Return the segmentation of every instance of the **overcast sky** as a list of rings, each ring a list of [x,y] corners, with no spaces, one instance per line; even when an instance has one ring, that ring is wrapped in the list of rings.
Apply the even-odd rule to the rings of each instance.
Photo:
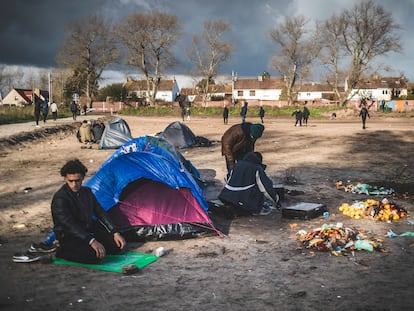
[[[2,3],[0,23],[0,64],[30,66],[45,68],[54,68],[56,54],[65,37],[65,28],[68,22],[94,14],[99,14],[116,22],[135,11],[143,12],[154,9],[177,16],[182,24],[184,33],[176,52],[180,51],[190,44],[189,37],[195,33],[201,33],[204,21],[218,19],[228,21],[231,26],[231,31],[225,38],[234,42],[235,46],[229,63],[221,67],[220,73],[230,75],[232,70],[242,77],[254,77],[266,70],[273,76],[278,75],[269,65],[271,57],[276,51],[276,46],[269,37],[269,31],[273,28],[287,15],[292,16],[303,15],[311,21],[327,19],[334,13],[338,14],[345,8],[352,8],[359,0],[178,0],[174,1],[170,0],[7,0]],[[405,74],[410,81],[414,81],[414,36],[412,32],[414,28],[414,0],[374,0],[392,14],[395,22],[402,26],[401,35],[404,50],[400,53],[393,53],[380,60],[395,69],[393,75]],[[185,62],[184,52],[180,59]],[[170,74],[184,74],[177,71]]]

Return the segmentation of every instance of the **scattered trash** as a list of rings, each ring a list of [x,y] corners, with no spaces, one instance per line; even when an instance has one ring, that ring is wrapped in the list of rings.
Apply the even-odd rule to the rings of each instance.
[[[122,267],[122,273],[128,275],[133,274],[139,272],[140,272],[140,270],[136,265],[132,264],[131,265],[127,265]]]
[[[375,250],[383,252],[387,252],[382,246],[382,240],[374,237],[368,237],[362,232],[349,228],[345,228],[340,224],[325,224],[320,228],[318,228],[309,233],[303,230],[298,231],[296,235],[299,241],[300,241],[304,244],[306,248],[311,248],[316,249],[319,251],[330,251],[333,255],[338,256],[341,254],[346,255],[351,252],[351,253],[355,250],[364,250],[371,251]]]
[[[323,216],[326,220],[329,216],[329,211],[328,213],[327,211],[323,213]]]
[[[158,257],[161,257],[165,255],[166,253],[166,251],[164,247],[159,247],[154,251],[154,255]]]
[[[27,193],[31,191],[32,190],[34,189],[31,187],[27,187],[23,189],[25,193]]]
[[[388,199],[383,199],[382,201],[378,201],[373,199],[369,199],[365,201],[357,201],[350,205],[348,203],[344,203],[339,207],[339,211],[340,211],[345,215],[357,219],[363,218],[367,219],[369,218],[386,222],[391,221],[395,221],[400,219],[406,217],[408,213],[406,209],[399,207],[394,203],[388,201]]]
[[[414,236],[414,232],[406,232],[399,234],[394,233],[392,230],[389,230],[387,233],[388,237],[392,238],[396,237],[413,236]]]
[[[347,192],[370,195],[391,195],[396,192],[393,188],[385,189],[387,188],[375,186],[363,183],[352,184],[352,183],[345,184],[341,181],[336,181],[335,184],[337,189],[341,189]]]
[[[24,224],[15,224],[11,227],[14,229],[22,229],[26,228],[26,225]]]

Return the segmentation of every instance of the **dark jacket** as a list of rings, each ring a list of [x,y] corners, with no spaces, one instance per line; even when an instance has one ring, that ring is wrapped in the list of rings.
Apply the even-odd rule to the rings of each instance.
[[[359,116],[360,116],[364,119],[366,119],[367,116],[370,117],[369,113],[367,108],[363,107],[360,111]]]
[[[68,185],[64,184],[53,196],[51,207],[52,215],[54,223],[54,231],[58,239],[63,236],[70,235],[83,240],[87,243],[94,237],[90,234],[94,220],[93,215],[104,226],[109,233],[113,233],[116,231],[114,226],[104,210],[100,205],[89,187],[83,187],[76,193],[72,192]]]
[[[304,107],[303,112],[303,117],[304,119],[308,119],[310,115],[310,112],[308,108],[306,107]]]
[[[249,122],[245,122],[243,123],[234,125],[229,128],[223,135],[221,139],[222,147],[222,153],[226,158],[227,165],[233,168],[235,162],[240,160],[249,152],[254,151],[254,147],[256,139],[253,138],[250,133],[250,126],[253,124]]]
[[[265,196],[277,203],[279,199],[275,189],[273,187],[273,182],[266,174],[263,166],[258,158],[253,152],[249,152],[244,158],[235,165],[224,188],[218,196],[221,201],[237,206],[239,206],[252,213],[256,213],[261,210],[264,202]]]

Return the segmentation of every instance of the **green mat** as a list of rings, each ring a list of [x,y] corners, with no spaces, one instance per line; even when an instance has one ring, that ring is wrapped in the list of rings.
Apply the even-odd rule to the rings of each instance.
[[[69,261],[62,259],[58,258],[54,258],[53,261],[54,264],[63,265],[67,265],[85,267],[100,270],[113,272],[122,273],[122,267],[128,265],[134,264],[140,269],[156,261],[159,257],[149,254],[144,254],[133,252],[129,252],[119,255],[106,255],[102,262],[98,264],[87,264]]]

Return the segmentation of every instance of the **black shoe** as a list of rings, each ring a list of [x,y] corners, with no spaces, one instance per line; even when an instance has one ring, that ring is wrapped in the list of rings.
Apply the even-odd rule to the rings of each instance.
[[[41,243],[33,243],[30,247],[28,251],[31,253],[48,253],[53,252],[56,250],[56,246],[54,244],[50,245],[47,244],[43,242],[39,242]]]
[[[32,262],[37,261],[41,258],[41,256],[28,252],[24,253],[18,253],[14,254],[13,259],[14,262],[21,263],[28,263]]]

